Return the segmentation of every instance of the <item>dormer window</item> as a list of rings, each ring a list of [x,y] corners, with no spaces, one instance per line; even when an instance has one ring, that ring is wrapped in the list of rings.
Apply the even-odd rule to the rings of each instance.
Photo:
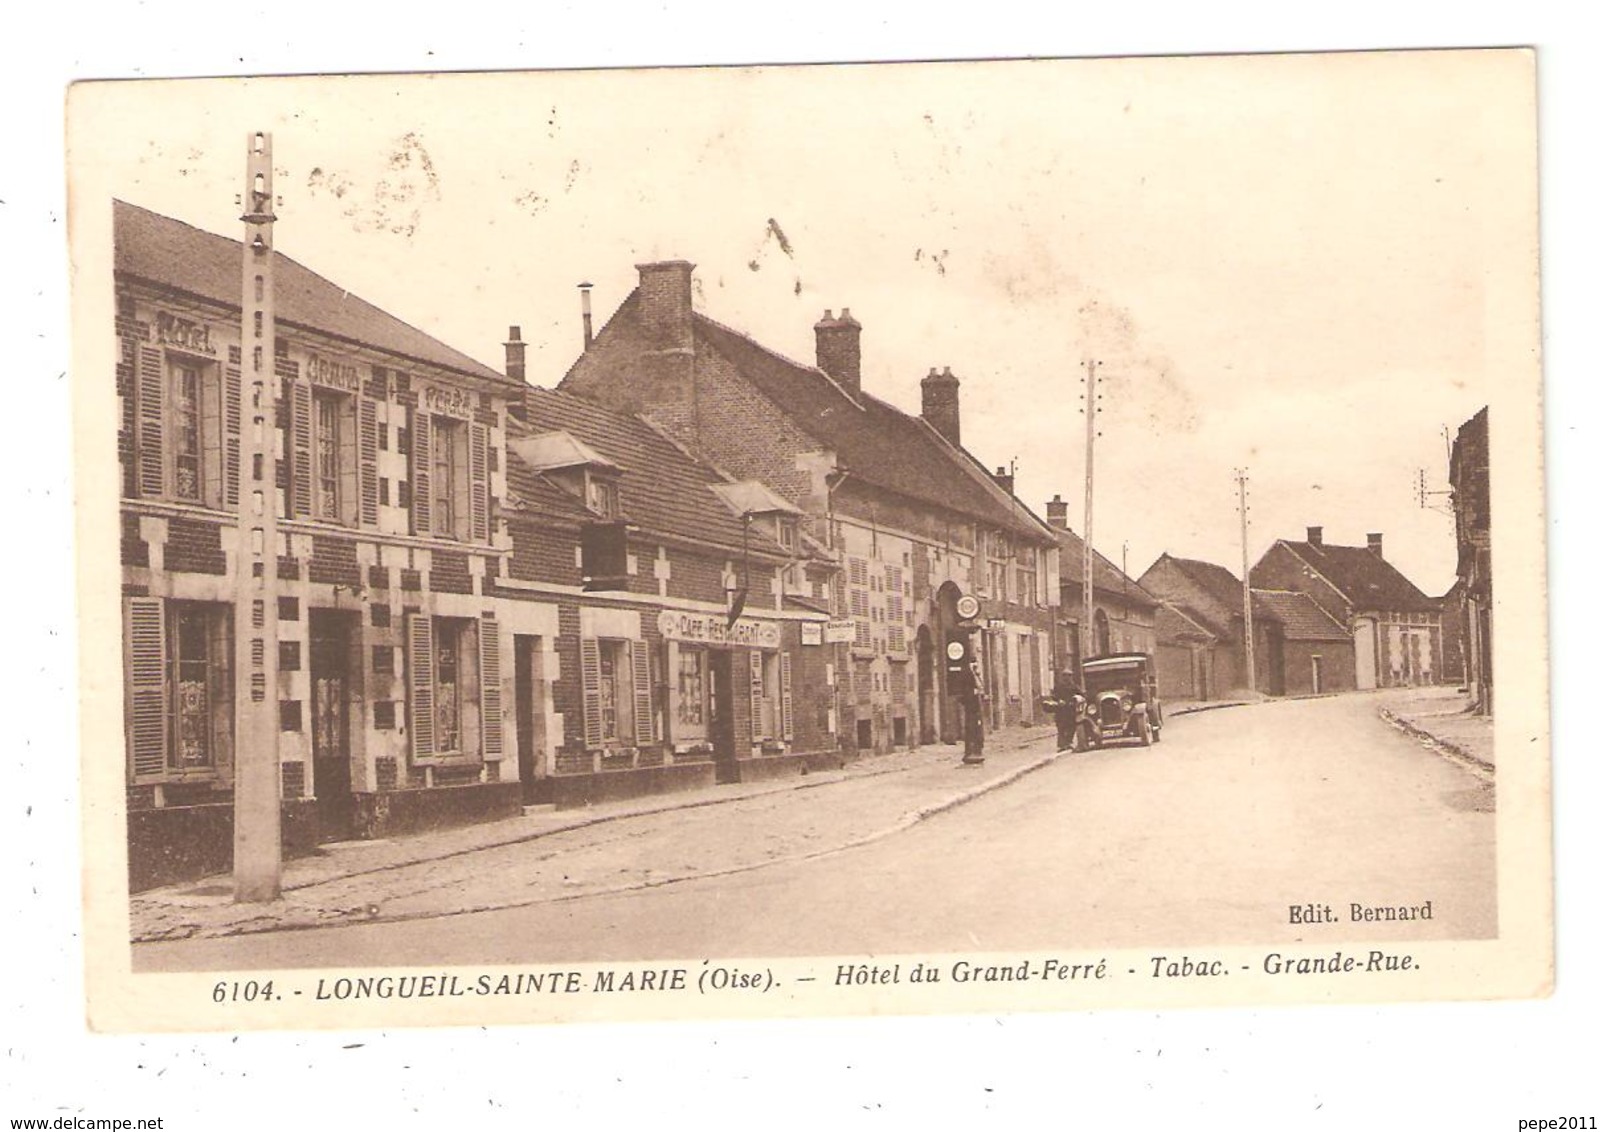
[[[788,515],[776,515],[776,537],[781,546],[790,553],[796,553],[798,548],[798,523],[796,518]]]
[[[618,483],[612,479],[603,477],[592,471],[588,471],[585,477],[585,491],[586,505],[595,514],[604,519],[614,519],[620,516]]]

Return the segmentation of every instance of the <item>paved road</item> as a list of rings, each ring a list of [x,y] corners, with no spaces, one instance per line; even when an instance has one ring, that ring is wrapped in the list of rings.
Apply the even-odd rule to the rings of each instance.
[[[1070,758],[894,837],[825,858],[637,892],[425,920],[138,946],[135,965],[142,970],[605,961],[661,958],[1199,945],[1489,937],[1496,932],[1493,790],[1380,723],[1371,696],[1350,696],[1233,708],[1173,719],[1160,746],[1107,750]],[[1432,920],[1351,925],[1350,904],[1420,906],[1431,900]],[[1340,923],[1290,924],[1290,905],[1330,905]]]

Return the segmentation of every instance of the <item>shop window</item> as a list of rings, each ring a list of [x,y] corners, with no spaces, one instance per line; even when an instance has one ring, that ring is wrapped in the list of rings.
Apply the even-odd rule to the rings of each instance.
[[[679,650],[677,664],[676,733],[678,737],[701,738],[707,736],[707,698],[708,694],[706,656],[705,650],[684,647]]]

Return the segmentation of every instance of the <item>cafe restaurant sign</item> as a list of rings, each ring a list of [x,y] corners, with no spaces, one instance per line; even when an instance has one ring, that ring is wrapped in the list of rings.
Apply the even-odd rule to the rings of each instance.
[[[728,630],[725,615],[664,610],[659,615],[658,624],[660,635],[669,640],[716,645],[732,645],[763,648],[779,648],[781,643],[780,624],[746,618],[739,619]]]

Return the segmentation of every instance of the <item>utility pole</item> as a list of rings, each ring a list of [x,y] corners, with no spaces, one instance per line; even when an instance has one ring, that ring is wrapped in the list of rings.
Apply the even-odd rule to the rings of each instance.
[[[1094,495],[1094,452],[1097,433],[1095,419],[1099,409],[1097,392],[1098,368],[1102,363],[1091,358],[1087,362],[1085,418],[1086,422],[1085,486],[1085,508],[1083,530],[1083,615],[1080,635],[1081,657],[1091,656],[1094,641],[1093,632],[1093,550],[1092,546]]]
[[[1238,502],[1241,536],[1241,566],[1243,581],[1244,644],[1248,685],[1250,692],[1255,693],[1258,689],[1256,675],[1252,605],[1252,595],[1248,559],[1248,470],[1242,467],[1234,470],[1238,489]]]
[[[264,902],[279,899],[281,882],[280,772],[278,746],[277,460],[273,225],[275,221],[271,135],[261,132],[248,135],[247,181],[243,204],[241,359],[243,412],[235,554],[234,661],[234,897],[237,902]]]

